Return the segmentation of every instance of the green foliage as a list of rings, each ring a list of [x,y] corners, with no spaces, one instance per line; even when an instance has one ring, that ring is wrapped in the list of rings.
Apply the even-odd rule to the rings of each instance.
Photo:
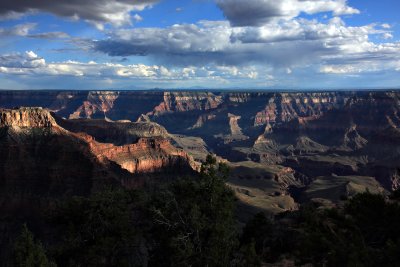
[[[35,242],[33,235],[24,223],[21,233],[15,242],[14,249],[14,266],[19,267],[55,267],[56,265],[47,258],[45,250],[40,242]]]
[[[224,185],[229,171],[225,164],[217,164],[215,158],[208,157],[202,168],[201,174],[195,177],[180,179],[157,190],[150,196],[139,190],[133,191],[118,189],[109,189],[95,194],[88,198],[74,197],[58,205],[55,210],[51,223],[56,226],[59,234],[57,245],[53,247],[52,252],[59,266],[143,266],[147,263],[151,266],[229,266],[238,244],[236,226],[234,218],[235,198],[233,192]],[[254,245],[246,249],[251,252]]]
[[[300,263],[312,263],[316,266],[348,266],[351,262],[351,266],[364,266],[367,262],[367,250],[363,243],[362,237],[359,233],[358,229],[341,214],[336,210],[318,210],[315,206],[311,205],[300,210],[299,222],[298,242],[295,253]]]
[[[349,199],[339,208],[325,209],[314,203],[303,204],[298,211],[281,214],[271,220],[262,213],[256,214],[245,226],[239,239],[234,213],[235,207],[234,193],[225,185],[229,170],[225,164],[217,163],[216,159],[209,155],[201,168],[200,175],[184,179],[180,179],[156,189],[152,194],[138,190],[108,189],[94,194],[88,198],[74,197],[56,205],[49,223],[55,235],[48,255],[52,256],[59,266],[193,266],[217,266],[258,267],[267,262],[277,266],[282,259],[293,261],[295,265],[332,266],[400,266],[400,206],[397,197],[392,196],[390,200],[382,195],[375,195],[368,192],[357,195]],[[32,234],[25,225],[15,244],[14,257],[15,266],[33,267],[40,266],[55,266],[47,257],[44,249],[40,242],[35,242]]]
[[[389,201],[383,196],[366,192],[355,196],[348,200],[343,208],[322,209],[312,203],[303,205],[299,211],[288,213],[277,218],[274,223],[259,214],[249,221],[245,227],[241,239],[242,248],[254,242],[256,254],[265,261],[274,263],[281,258],[289,257],[295,261],[297,265],[311,264],[315,266],[400,266],[400,211],[400,204],[394,200]]]
[[[390,196],[391,199],[396,200],[400,200],[400,189],[395,189],[397,190],[394,190]]]
[[[150,266],[229,266],[233,252],[237,245],[237,236],[234,218],[234,193],[224,184],[228,174],[228,168],[223,164],[216,164],[215,158],[208,157],[202,167],[201,176],[198,180],[188,179],[181,179],[175,182],[165,192],[159,192],[154,196],[151,209],[153,226],[151,230],[155,238],[150,260]]]
[[[235,265],[235,266],[240,267],[257,267],[261,266],[261,261],[256,251],[255,243],[256,242],[252,241],[251,242],[243,244],[240,249],[239,252],[239,256]]]
[[[63,203],[57,208],[57,212],[53,220],[54,224],[60,227],[61,241],[59,245],[54,252],[58,261],[60,266],[127,266],[142,265],[142,259],[138,248],[141,244],[141,233],[145,228],[138,230],[140,218],[138,213],[144,200],[137,193],[132,191],[107,189],[105,191],[95,194],[89,198],[75,197]]]
[[[273,230],[273,226],[271,220],[267,219],[264,213],[258,213],[247,223],[243,230],[241,238],[241,243],[246,245],[254,242],[254,248],[258,254],[263,254],[263,248],[267,246],[266,242],[269,242]]]

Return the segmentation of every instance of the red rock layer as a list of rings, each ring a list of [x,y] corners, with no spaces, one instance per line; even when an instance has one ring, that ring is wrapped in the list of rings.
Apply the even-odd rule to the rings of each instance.
[[[101,113],[105,115],[114,107],[114,103],[119,96],[119,92],[89,92],[89,94],[86,101],[83,102],[82,106],[79,107],[74,113],[69,116],[71,119],[82,118],[92,118],[95,113]]]
[[[38,127],[46,127],[55,126],[56,122],[49,112],[45,111],[41,108],[22,108],[10,110],[0,109],[0,127],[33,127],[31,128]]]
[[[270,98],[264,110],[261,111],[256,114],[254,124],[256,126],[271,123],[287,122],[297,118],[301,118],[305,119],[310,118],[312,119],[320,116],[325,112],[332,109],[336,106],[345,102],[345,97],[339,96],[335,93],[289,93],[280,93]]]
[[[154,108],[152,113],[156,115],[168,112],[180,112],[196,110],[207,110],[216,108],[223,102],[223,98],[212,93],[182,92],[164,92],[164,101]]]
[[[156,138],[140,138],[137,143],[128,145],[118,146],[96,142],[91,136],[84,134],[79,134],[77,135],[88,143],[91,151],[99,160],[106,159],[116,163],[131,173],[150,173],[162,171],[164,169],[170,169],[175,167],[190,168],[192,160],[184,150],[177,149],[166,139],[158,137]]]

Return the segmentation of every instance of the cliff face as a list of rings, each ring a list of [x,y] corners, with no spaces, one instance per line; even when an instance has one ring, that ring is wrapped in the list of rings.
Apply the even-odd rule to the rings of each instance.
[[[291,94],[285,93],[280,94],[275,94],[269,99],[268,103],[264,109],[256,114],[254,124],[256,126],[271,123],[276,123],[287,122],[297,118],[317,118],[324,114],[327,111],[337,107],[343,106],[347,100],[347,96],[335,93],[295,93]]]
[[[79,108],[68,117],[72,119],[83,118],[91,118],[94,116],[101,116],[103,114],[104,117],[111,111],[114,106],[114,102],[118,99],[119,93],[117,92],[112,92],[103,91],[99,92],[89,92],[87,98]]]
[[[50,113],[45,111],[41,108],[20,108],[13,110],[8,110],[0,109],[0,127],[27,127],[31,128],[42,127],[47,127],[56,126],[56,123],[54,119],[50,114]]]
[[[185,152],[164,142],[170,138],[174,138],[175,145],[183,148],[198,159],[204,159],[207,152],[211,152],[235,164],[235,169],[252,162],[265,166],[277,166],[293,169],[293,175],[283,183],[288,192],[290,187],[307,187],[321,176],[334,177],[331,173],[342,176],[373,177],[386,189],[391,190],[400,187],[400,141],[399,137],[400,121],[400,91],[338,92],[196,92],[127,91],[115,92],[98,91],[26,92],[2,92],[0,94],[0,107],[29,106],[33,104],[51,109],[56,115],[67,119],[56,119],[57,128],[51,118],[37,116],[37,120],[24,119],[30,117],[17,111],[1,117],[4,125],[13,123],[17,126],[50,126],[81,140],[98,161],[110,162],[129,174],[164,171],[173,166],[187,166],[193,164]]]
[[[0,176],[2,196],[20,195],[24,198],[35,196],[42,196],[51,197],[76,194],[81,195],[88,195],[97,185],[92,178],[95,177],[100,181],[113,182],[113,174],[102,171],[105,167],[90,157],[90,151],[85,143],[69,134],[56,124],[55,120],[48,111],[38,108],[22,108],[15,110],[0,110],[1,119],[0,126]]]
[[[94,137],[86,133],[70,131],[60,126],[57,122],[68,124],[68,122],[54,116],[48,111],[41,108],[21,108],[12,110],[6,109],[0,109],[0,178],[1,190],[6,194],[20,190],[33,195],[61,196],[65,194],[88,194],[93,190],[109,183],[119,183],[133,185],[141,183],[137,175],[159,172],[187,172],[191,170],[191,159],[185,152],[174,147],[166,137],[167,133],[165,129],[153,123],[131,124],[126,128],[115,126],[120,132],[127,131],[126,136],[134,136],[130,139],[124,139],[131,142],[118,145],[96,141]],[[106,130],[92,127],[93,133],[102,133]],[[113,135],[109,135],[107,139],[112,140]],[[79,124],[78,120],[73,122]],[[159,136],[155,137],[156,132]]]
[[[153,112],[148,113],[154,115],[159,115],[164,113],[173,112],[180,112],[191,111],[196,110],[203,111],[217,108],[223,101],[222,96],[218,96],[212,93],[192,92],[194,93],[186,92],[164,92],[163,102],[154,108]]]
[[[114,120],[123,120],[127,119],[135,121],[143,114],[151,116],[161,116],[167,113],[204,112],[226,108],[231,109],[240,109],[244,112],[251,112],[252,124],[256,126],[271,123],[286,122],[299,117],[313,117],[318,116],[335,107],[343,106],[349,97],[356,93],[343,92],[321,93],[225,93],[197,92],[147,92],[85,91],[42,92],[6,91],[1,93],[0,107],[11,108],[15,106],[41,106],[52,110],[61,116],[67,118],[108,118]],[[190,125],[192,126],[197,122],[195,121]],[[243,117],[244,114],[236,114]]]
[[[96,157],[100,159],[105,158],[120,165],[124,169],[134,174],[161,172],[167,172],[177,168],[183,172],[184,170],[188,171],[190,169],[191,159],[184,150],[176,149],[167,139],[159,138],[140,138],[137,143],[120,146],[115,146],[111,144],[107,144],[99,143],[89,136],[84,137],[90,145],[91,150]]]
[[[141,138],[161,137],[166,139],[169,138],[169,134],[166,129],[158,124],[151,122],[135,122],[133,123],[128,121],[116,122],[98,119],[94,120],[83,119],[71,120],[63,120],[58,120],[59,125],[68,130],[75,133],[79,133],[82,132],[92,136],[98,141],[104,143],[111,143],[116,145],[131,144],[137,142]]]

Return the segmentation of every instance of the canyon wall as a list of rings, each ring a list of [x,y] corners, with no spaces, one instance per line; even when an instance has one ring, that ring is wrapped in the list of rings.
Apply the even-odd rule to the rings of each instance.
[[[0,91],[0,107],[7,108],[26,106],[39,106],[50,110],[55,115],[57,126],[83,142],[96,160],[114,164],[126,175],[171,170],[177,166],[182,169],[199,166],[190,158],[204,159],[207,153],[212,153],[231,164],[233,172],[246,170],[246,174],[241,173],[235,181],[239,193],[251,191],[249,186],[256,184],[258,177],[262,177],[272,191],[266,195],[261,194],[259,199],[270,198],[276,195],[278,199],[286,199],[291,192],[305,190],[324,177],[340,177],[339,181],[359,179],[369,181],[372,176],[386,191],[400,188],[400,91],[392,91],[266,92],[242,92],[156,91]],[[55,124],[52,119],[39,116],[38,121],[20,120],[19,110],[7,115],[2,115],[1,120],[28,126],[37,125],[44,127]],[[279,178],[282,169],[291,171],[283,178]],[[255,192],[262,192],[256,185]],[[290,200],[284,203],[294,203]]]
[[[111,142],[116,133],[111,133],[105,140],[97,139],[84,131],[85,126],[83,121],[82,129],[75,129],[76,125],[56,116],[47,110],[40,108],[20,108],[18,109],[0,109],[0,180],[2,193],[6,194],[22,188],[26,189],[28,194],[48,194],[56,196],[67,194],[88,194],[93,190],[107,184],[119,184],[124,183],[132,185],[144,182],[140,179],[141,174],[163,173],[172,171],[186,173],[191,170],[191,158],[181,149],[175,148],[167,138],[168,134],[164,128],[153,123],[121,123],[114,127],[125,135],[124,142],[117,144]],[[95,121],[100,127],[91,124],[91,134],[103,136],[107,131],[103,125],[112,123],[100,120]],[[117,128],[121,124],[125,126]]]

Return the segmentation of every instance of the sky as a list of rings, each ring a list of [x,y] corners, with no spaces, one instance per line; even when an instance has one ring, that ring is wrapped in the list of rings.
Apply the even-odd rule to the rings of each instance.
[[[400,19],[398,15],[400,1],[395,0],[198,0],[36,0],[0,0],[0,89],[148,89],[152,88],[173,89],[190,89],[194,88],[213,89],[332,89],[400,88]]]

